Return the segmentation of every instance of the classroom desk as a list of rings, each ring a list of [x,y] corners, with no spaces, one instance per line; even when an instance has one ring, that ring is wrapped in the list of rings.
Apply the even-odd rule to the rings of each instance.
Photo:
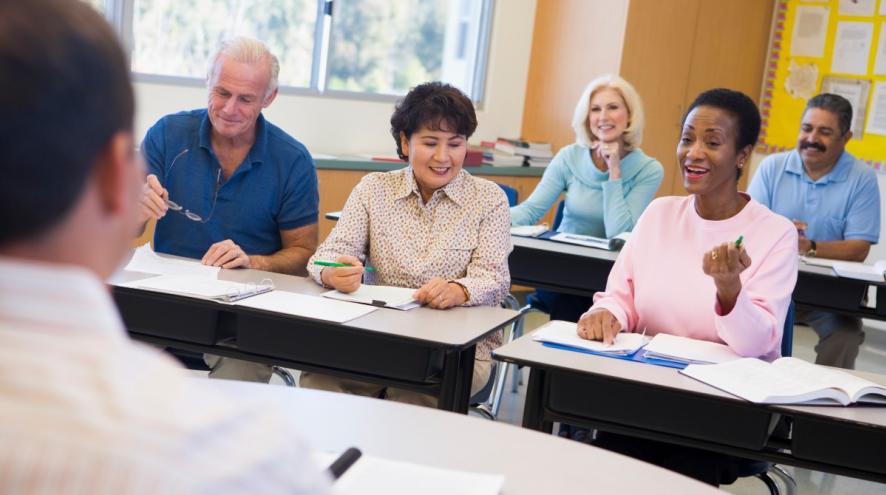
[[[158,345],[352,378],[427,393],[439,397],[439,408],[467,413],[476,343],[494,331],[512,322],[519,315],[515,311],[494,307],[453,308],[445,311],[422,308],[405,311],[383,308],[343,324],[285,315],[193,298],[130,288],[113,286],[113,294],[127,328],[133,338]],[[267,277],[273,281],[277,290],[316,295],[327,290],[306,278],[253,270],[220,270],[219,279],[253,283]],[[123,271],[114,277],[122,282],[152,275]]]
[[[549,348],[524,336],[494,351],[495,359],[531,367],[522,426],[550,433],[554,422],[562,422],[745,457],[882,482],[886,482],[886,459],[881,452],[886,442],[886,407],[768,406],[750,403],[678,373],[675,369]],[[791,439],[770,438],[770,431],[780,414],[793,420]],[[867,373],[853,372],[878,383],[886,385],[886,376]]]
[[[509,259],[512,283],[577,295],[592,297],[594,293],[605,289],[607,277],[619,253],[541,239],[511,236],[514,247]],[[798,279],[793,295],[795,303],[823,310],[842,313],[864,318],[886,320],[886,283],[877,283],[840,277],[836,276],[830,268],[810,265],[800,262]],[[876,308],[860,307],[861,298],[870,285],[878,286]]]
[[[302,434],[313,447],[323,451],[340,452],[352,446],[360,449],[367,455],[449,469],[505,475],[502,494],[513,495],[550,493],[564,495],[584,493],[655,493],[706,494],[721,493],[714,488],[678,474],[617,454],[569,440],[479,418],[450,414],[432,409],[356,396],[303,389],[288,389],[281,395],[278,387],[240,382],[227,382],[226,386],[239,394],[269,393],[282,400],[288,416],[302,426]]]

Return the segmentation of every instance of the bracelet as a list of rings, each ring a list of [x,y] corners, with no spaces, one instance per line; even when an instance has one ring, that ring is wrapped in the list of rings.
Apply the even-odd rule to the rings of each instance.
[[[462,284],[456,281],[448,281],[448,283],[454,284],[458,286],[462,289],[465,299],[464,303],[466,303],[470,301],[470,294],[467,288]]]

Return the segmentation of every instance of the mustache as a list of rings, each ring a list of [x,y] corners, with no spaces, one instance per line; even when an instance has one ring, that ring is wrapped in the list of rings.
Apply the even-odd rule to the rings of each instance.
[[[821,152],[826,152],[826,147],[823,145],[818,143],[810,142],[801,142],[800,145],[801,150],[810,148],[815,149]]]

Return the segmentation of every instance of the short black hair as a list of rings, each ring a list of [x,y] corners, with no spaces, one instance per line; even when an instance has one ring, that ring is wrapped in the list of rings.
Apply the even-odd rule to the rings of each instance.
[[[402,132],[408,139],[415,132],[424,127],[434,130],[442,130],[444,122],[447,130],[470,138],[478,126],[473,103],[462,91],[448,84],[436,81],[421,84],[411,89],[408,94],[398,101],[391,119],[391,133],[396,143],[398,156],[404,160],[409,160],[403,151],[400,136]]]
[[[753,100],[742,92],[725,88],[715,88],[703,92],[696,97],[689,107],[681,122],[681,129],[685,122],[687,117],[694,109],[700,106],[707,106],[720,109],[729,113],[736,119],[738,132],[736,138],[735,148],[736,152],[748,146],[754,146],[758,140],[761,126],[761,119],[759,111]],[[741,177],[742,169],[738,168],[737,177]]]
[[[850,131],[853,115],[853,110],[849,101],[840,95],[828,93],[822,93],[808,100],[804,113],[812,108],[819,108],[831,112],[837,116],[841,134],[844,135]]]
[[[44,233],[64,219],[80,196],[97,159],[116,132],[133,130],[134,100],[127,60],[114,32],[98,12],[85,2],[74,0],[0,0],[0,151],[0,245],[37,236]]]

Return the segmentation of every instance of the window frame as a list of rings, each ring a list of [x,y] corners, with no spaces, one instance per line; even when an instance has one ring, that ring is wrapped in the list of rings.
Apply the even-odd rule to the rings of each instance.
[[[332,90],[326,88],[327,67],[331,29],[331,17],[334,13],[334,0],[316,0],[317,6],[311,74],[308,87],[283,85],[279,85],[279,93],[291,95],[379,102],[396,102],[402,95],[364,91]],[[482,107],[485,97],[495,0],[481,0],[482,5],[475,59],[475,68],[471,84],[471,98],[478,109]],[[131,61],[134,48],[134,0],[104,0],[107,20],[119,35]],[[202,78],[147,73],[130,70],[134,82],[153,83],[187,87],[203,87],[207,82]],[[328,12],[330,4],[332,12]]]

